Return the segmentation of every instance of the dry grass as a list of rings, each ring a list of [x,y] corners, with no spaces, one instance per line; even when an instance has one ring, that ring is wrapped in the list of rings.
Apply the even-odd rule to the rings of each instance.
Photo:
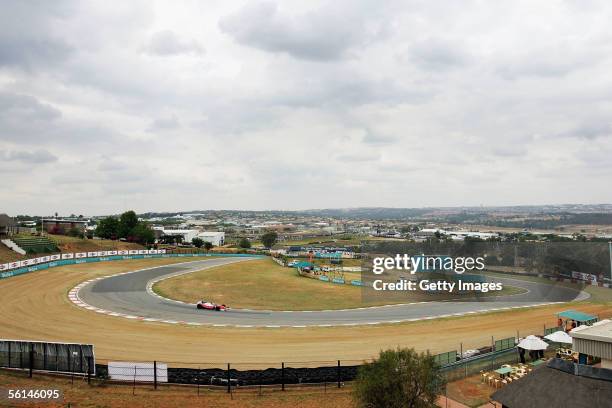
[[[235,308],[265,309],[274,310],[314,310],[350,308],[362,306],[360,287],[328,283],[299,276],[294,268],[281,267],[268,258],[218,267],[165,280],[155,285],[154,290],[163,296],[188,302],[203,298],[211,299],[219,303],[225,303]]]
[[[177,408],[190,407],[267,408],[290,407],[315,408],[315,407],[344,408],[354,407],[349,389],[321,388],[280,391],[264,391],[261,395],[256,391],[239,391],[229,395],[222,390],[209,390],[201,388],[199,394],[196,387],[162,386],[156,392],[151,385],[139,385],[133,390],[133,386],[93,382],[91,386],[81,379],[76,379],[72,385],[70,378],[61,378],[37,374],[31,379],[26,377],[24,373],[0,371],[0,388],[60,389],[64,397],[62,403],[26,403],[10,405],[5,401],[0,401],[1,406],[33,407],[37,406],[52,407],[104,407],[115,408],[124,407]]]
[[[359,360],[374,357],[381,349],[399,346],[431,351],[435,353],[458,349],[461,341],[465,350],[490,344],[492,335],[498,338],[514,336],[519,329],[521,335],[542,332],[544,324],[555,325],[555,312],[570,308],[563,305],[444,319],[392,325],[321,328],[268,329],[264,328],[215,328],[140,322],[99,314],[74,306],[67,298],[67,291],[80,282],[93,277],[157,265],[184,262],[180,259],[150,259],[74,265],[31,273],[0,281],[0,318],[1,338],[91,343],[95,345],[96,355],[99,360],[107,360],[185,362],[277,363],[283,361]],[[609,306],[583,304],[570,307],[607,317],[612,314]]]

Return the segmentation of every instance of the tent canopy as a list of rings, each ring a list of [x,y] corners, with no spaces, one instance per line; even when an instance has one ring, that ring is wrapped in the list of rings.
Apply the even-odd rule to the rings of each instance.
[[[572,342],[572,337],[568,334],[563,331],[557,331],[555,332],[550,334],[544,337],[547,339],[553,342],[560,343],[566,343],[571,344]]]
[[[569,319],[583,323],[586,322],[597,321],[598,317],[596,316],[587,314],[582,312],[572,310],[569,310],[561,312],[557,315],[561,318],[564,318]]]
[[[548,347],[548,343],[533,335],[529,335],[518,343],[518,347],[528,350],[544,350]]]

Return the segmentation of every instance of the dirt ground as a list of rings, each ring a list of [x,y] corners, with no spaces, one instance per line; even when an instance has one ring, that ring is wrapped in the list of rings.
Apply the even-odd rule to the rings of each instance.
[[[555,312],[570,308],[563,305],[455,318],[433,320],[403,324],[333,328],[218,328],[143,322],[98,314],[75,306],[67,299],[67,292],[78,283],[96,276],[105,275],[157,265],[184,262],[180,259],[153,259],[73,265],[26,274],[0,281],[0,338],[87,343],[94,344],[97,360],[151,361],[156,360],[172,363],[212,363],[223,362],[240,363],[235,368],[274,366],[282,362],[296,362],[295,366],[304,366],[304,362],[320,365],[321,361],[331,362],[338,359],[356,362],[373,357],[382,349],[400,346],[424,350],[428,349],[433,353],[480,347],[491,344],[492,336],[498,339],[511,336],[542,333],[545,324],[550,326],[555,324]],[[612,309],[604,304],[579,304],[571,308],[598,314],[603,318],[612,315]]]

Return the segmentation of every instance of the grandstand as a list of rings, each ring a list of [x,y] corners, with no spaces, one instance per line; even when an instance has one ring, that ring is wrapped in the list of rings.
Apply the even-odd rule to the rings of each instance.
[[[11,238],[13,242],[23,249],[27,253],[41,253],[58,252],[60,251],[56,244],[52,241],[46,237],[36,236],[13,236]]]

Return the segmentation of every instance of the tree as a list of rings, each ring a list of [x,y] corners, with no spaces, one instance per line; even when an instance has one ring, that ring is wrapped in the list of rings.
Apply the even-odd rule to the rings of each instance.
[[[265,247],[269,249],[270,248],[276,243],[278,236],[279,235],[275,232],[267,232],[261,236],[261,241]]]
[[[84,234],[82,230],[78,228],[74,227],[72,227],[67,233],[67,235],[74,237],[84,238]]]
[[[246,249],[251,248],[251,242],[245,237],[244,237],[239,240],[238,245],[240,248],[244,248]]]
[[[148,245],[154,243],[155,239],[155,235],[153,231],[149,227],[147,223],[143,222],[139,222],[130,232],[128,235],[132,240],[139,243],[143,245]]]
[[[204,245],[204,241],[203,239],[198,237],[194,237],[192,240],[193,247],[194,246],[198,248],[200,248]]]
[[[133,230],[139,223],[138,218],[134,211],[129,211],[122,213],[119,220],[118,231],[118,236],[121,238],[128,238]]]
[[[115,239],[118,237],[119,221],[117,218],[110,216],[112,217],[107,217],[99,221],[96,228],[96,235],[101,238],[108,239]]]
[[[363,408],[375,407],[396,408],[436,408],[435,401],[445,387],[445,381],[432,355],[417,352],[413,349],[401,349],[395,350],[380,351],[378,359],[361,367],[354,387],[354,394],[358,407]]]
[[[204,245],[205,250],[208,251],[212,249],[213,248],[213,244],[211,242],[205,241],[203,245]]]

